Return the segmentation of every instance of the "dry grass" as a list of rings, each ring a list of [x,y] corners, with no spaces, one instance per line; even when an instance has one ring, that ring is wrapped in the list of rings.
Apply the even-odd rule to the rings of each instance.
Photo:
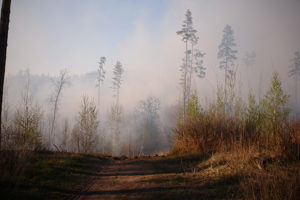
[[[220,179],[228,177],[238,177],[239,190],[236,194],[235,198],[252,199],[296,199],[300,194],[300,161],[295,161],[287,163],[271,151],[259,152],[256,148],[242,149],[226,152],[219,152],[212,155],[210,159],[200,163],[197,167],[198,173],[201,178],[211,179]]]
[[[280,121],[272,126],[265,125],[258,127],[250,128],[246,120],[240,120],[233,117],[221,116],[217,116],[211,112],[207,112],[195,117],[186,119],[184,123],[180,123],[177,127],[174,148],[172,152],[176,154],[184,152],[196,152],[211,155],[211,158],[199,164],[197,170],[201,172],[201,176],[214,177],[230,177],[235,176],[239,177],[239,188],[242,199],[296,199],[300,194],[300,121],[293,119],[285,121]]]

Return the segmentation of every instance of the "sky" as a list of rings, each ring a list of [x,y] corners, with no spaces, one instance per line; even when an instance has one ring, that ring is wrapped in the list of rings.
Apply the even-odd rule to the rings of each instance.
[[[79,75],[96,71],[101,56],[107,56],[107,62],[105,66],[107,74],[104,84],[104,101],[108,105],[112,97],[110,93],[112,68],[117,61],[121,62],[125,70],[121,92],[121,102],[126,105],[134,106],[137,101],[145,98],[150,95],[159,97],[164,105],[176,103],[180,97],[181,88],[179,84],[180,74],[179,70],[184,54],[184,44],[176,33],[181,27],[186,10],[190,9],[192,13],[194,26],[198,30],[199,41],[197,47],[206,54],[204,58],[204,64],[207,68],[205,79],[193,79],[194,88],[198,93],[202,102],[214,96],[217,84],[223,81],[223,72],[218,68],[219,62],[217,58],[218,46],[221,42],[223,30],[227,23],[232,26],[237,45],[238,54],[239,84],[245,86],[248,82],[255,89],[260,76],[264,85],[268,84],[273,71],[279,72],[286,91],[291,92],[292,83],[286,75],[295,51],[300,50],[300,0],[154,0],[26,0],[12,0],[8,44],[6,74],[14,75],[21,70],[29,69],[32,74],[44,74],[54,76],[61,70],[66,68],[71,75]],[[255,66],[252,70],[245,69],[242,59],[246,51],[255,51],[257,56]],[[81,95],[87,91],[74,83],[73,88]],[[97,91],[93,89],[95,97]]]

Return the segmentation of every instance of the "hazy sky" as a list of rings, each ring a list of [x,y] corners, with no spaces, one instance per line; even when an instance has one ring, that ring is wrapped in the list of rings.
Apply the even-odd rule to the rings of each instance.
[[[287,78],[287,70],[295,51],[300,49],[300,0],[197,0],[193,1],[183,0],[13,0],[11,10],[7,64],[7,73],[15,74],[20,70],[27,68],[34,74],[57,74],[62,69],[67,68],[71,74],[80,74],[97,70],[99,58],[103,56],[107,56],[107,63],[105,67],[109,73],[106,82],[108,89],[111,84],[110,76],[112,67],[119,59],[125,68],[124,81],[121,93],[121,97],[125,102],[134,99],[140,99],[150,95],[155,95],[166,101],[176,101],[180,95],[179,77],[180,79],[179,67],[182,61],[184,50],[184,44],[176,33],[181,27],[185,12],[189,8],[192,13],[194,25],[198,31],[199,41],[198,48],[206,53],[204,64],[207,68],[207,75],[205,80],[196,80],[194,88],[208,94],[214,93],[218,81],[223,82],[222,73],[218,67],[217,53],[223,30],[226,24],[230,24],[234,30],[237,46],[241,79],[250,76],[256,82],[257,74],[263,74],[267,82],[273,70],[281,72],[283,81]],[[249,74],[242,75],[244,67],[241,61],[245,51],[256,51],[257,57],[256,68]]]

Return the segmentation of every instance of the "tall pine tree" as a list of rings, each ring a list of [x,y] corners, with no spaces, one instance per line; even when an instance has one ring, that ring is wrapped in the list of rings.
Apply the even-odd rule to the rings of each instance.
[[[224,89],[225,97],[224,95],[225,101],[225,111],[227,110],[226,108],[228,92],[227,90],[229,89],[230,85],[229,79],[233,78],[235,77],[234,62],[237,58],[236,53],[237,55],[237,51],[233,48],[237,46],[236,45],[234,37],[234,33],[230,25],[227,24],[224,29],[223,32],[223,37],[220,45],[219,46],[218,59],[220,59],[220,63],[219,67],[224,70],[225,84]]]

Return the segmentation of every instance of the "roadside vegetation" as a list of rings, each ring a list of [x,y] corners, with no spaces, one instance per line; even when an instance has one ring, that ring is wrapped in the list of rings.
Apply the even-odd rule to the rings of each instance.
[[[216,102],[211,104],[207,110],[203,109],[199,103],[197,95],[192,95],[188,103],[185,118],[179,118],[175,134],[175,143],[170,155],[179,156],[191,152],[196,152],[203,156],[210,157],[207,160],[200,162],[191,169],[198,173],[202,176],[207,175],[209,179],[213,180],[211,176],[222,178],[231,177],[237,177],[231,184],[239,183],[238,189],[237,198],[250,199],[296,199],[300,192],[300,120],[289,116],[289,110],[286,106],[288,96],[284,94],[278,74],[274,73],[269,90],[265,94],[264,98],[257,102],[255,96],[250,93],[248,100],[248,105],[236,96],[230,103],[224,99],[224,90],[220,89],[218,93]]]
[[[0,176],[0,187],[1,199],[63,199],[72,197],[82,190],[85,183],[87,183],[87,174],[91,174],[96,173],[99,169],[99,164],[103,163],[104,157],[90,154],[84,154],[64,153],[44,151],[27,151],[22,150],[18,151],[1,151]]]

